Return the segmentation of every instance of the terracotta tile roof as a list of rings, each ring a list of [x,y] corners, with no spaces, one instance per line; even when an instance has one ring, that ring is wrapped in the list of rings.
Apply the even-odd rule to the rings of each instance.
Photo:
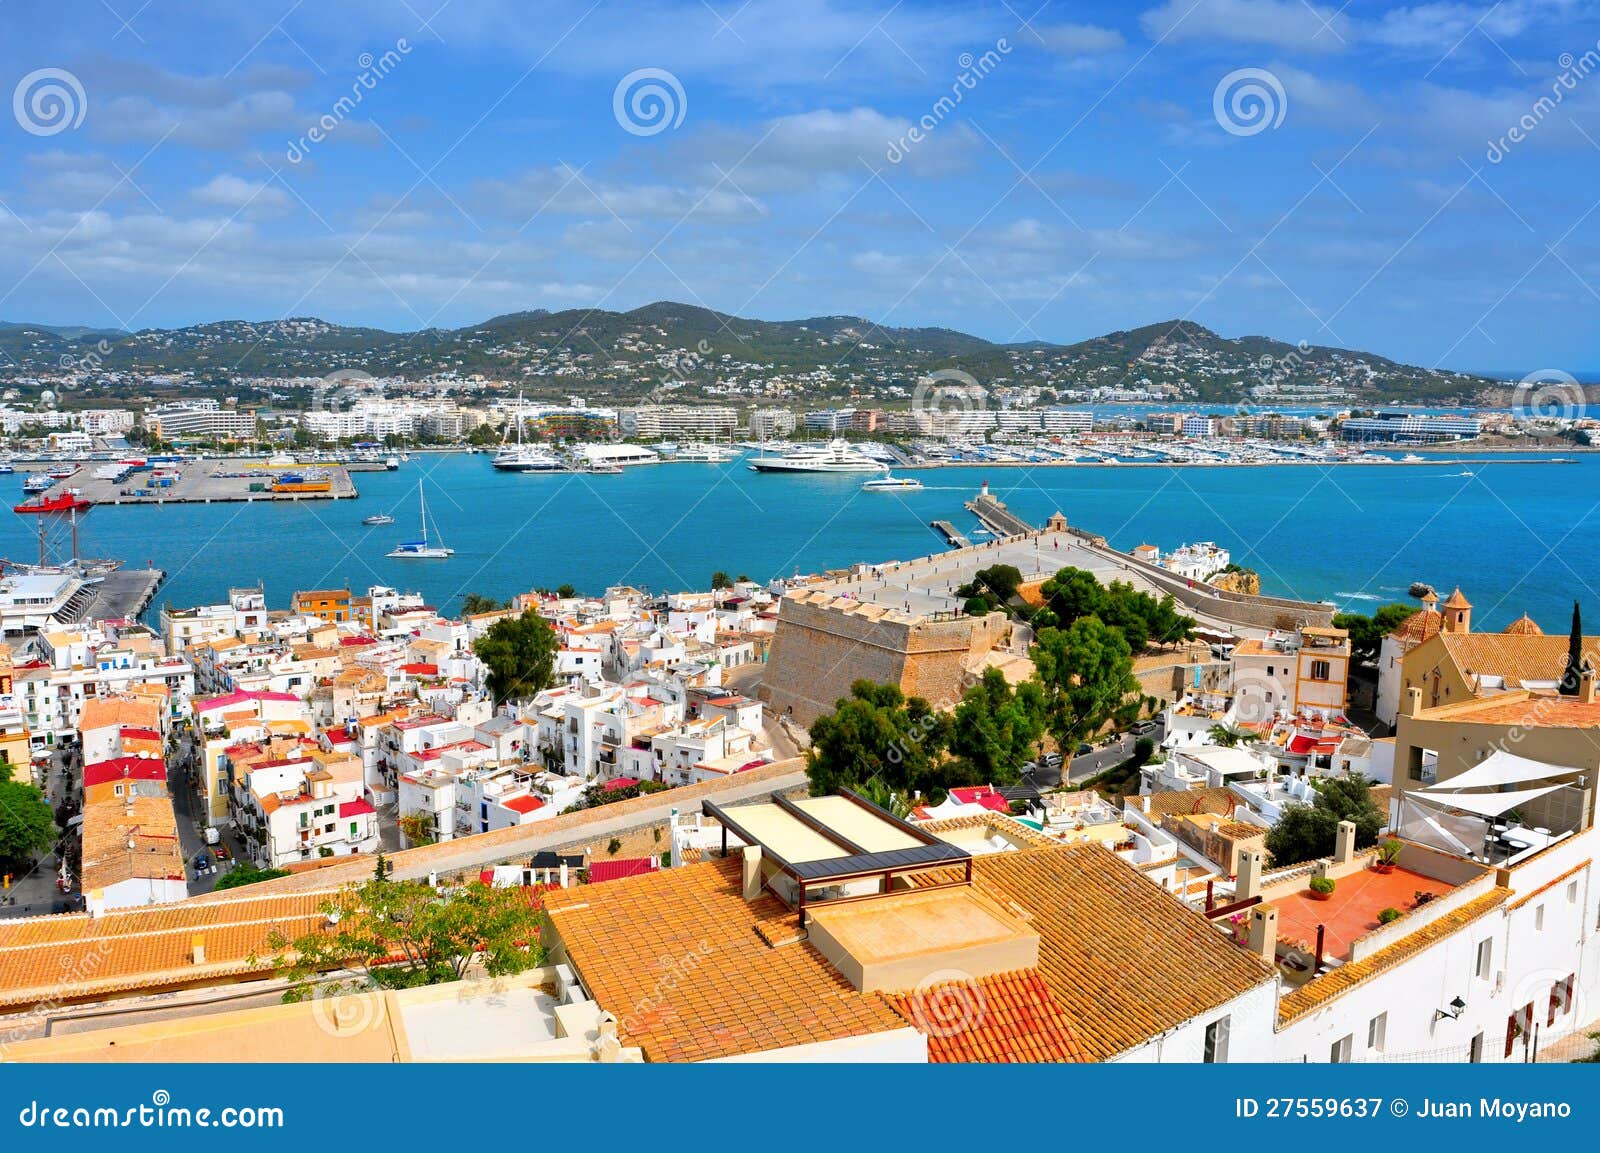
[[[163,792],[160,796],[107,797],[83,807],[81,885],[86,894],[132,879],[187,879],[172,802]]]
[[[1441,633],[1440,637],[1449,657],[1463,676],[1479,675],[1502,676],[1513,688],[1527,681],[1558,681],[1564,671],[1569,644],[1568,637],[1507,633]],[[1583,656],[1591,663],[1600,668],[1600,637],[1586,635],[1583,639]]]
[[[1456,587],[1449,597],[1443,603],[1442,608],[1461,609],[1468,609],[1472,607],[1470,603],[1463,595],[1459,587]]]
[[[1084,1062],[1088,1059],[1065,1015],[1038,971],[1030,969],[980,978],[939,983],[907,993],[885,994],[885,998],[902,1017],[927,1036],[929,1063],[1037,1063]]]
[[[1312,980],[1280,998],[1278,1009],[1280,1029],[1399,963],[1446,939],[1459,930],[1494,911],[1506,902],[1510,894],[1508,889],[1497,887],[1488,893],[1437,919],[1426,926],[1361,960],[1350,962]]]
[[[1027,926],[1040,936],[1039,970],[1091,1060],[1109,1059],[1274,979],[1272,971],[1257,957],[1237,947],[1197,913],[1097,844],[984,855],[973,860],[975,882],[1000,902],[1024,913]]]
[[[94,918],[78,914],[0,921],[0,1007],[72,1002],[131,990],[174,987],[215,978],[270,969],[270,937],[274,930],[295,938],[325,922],[316,907],[332,894],[322,891],[283,897],[245,899],[209,904],[187,902],[108,912]],[[203,935],[207,963],[196,966],[192,960],[194,936]]]
[[[1239,798],[1227,788],[1203,788],[1205,789],[1163,791],[1144,797],[1129,797],[1126,802],[1141,810],[1145,801],[1149,802],[1148,815],[1154,817],[1195,813],[1203,813],[1226,816],[1231,814],[1240,803]]]
[[[1051,848],[1057,846],[1058,842],[1027,825],[1022,824],[1013,818],[996,814],[978,814],[918,822],[918,827],[937,836],[970,828],[994,828],[1003,832],[1006,836],[1036,848]]]
[[[1544,635],[1542,629],[1525,611],[1524,614],[1505,628],[1503,632],[1510,635],[1529,635],[1540,636]]]
[[[155,701],[120,696],[93,698],[85,701],[82,708],[78,728],[82,732],[111,726],[155,729],[159,723],[160,707]]]
[[[1440,633],[1443,621],[1443,614],[1424,610],[1419,610],[1410,615],[1391,631],[1390,635],[1414,646]]]
[[[1518,726],[1525,728],[1549,727],[1594,730],[1600,727],[1600,702],[1585,702],[1576,697],[1561,696],[1553,693],[1529,694],[1519,692],[1474,699],[1434,709],[1425,709],[1420,715],[1425,719],[1438,719],[1450,722]],[[1595,733],[1584,734],[1592,738]]]
[[[640,1046],[649,1061],[699,1061],[902,1029],[905,1022],[878,996],[859,993],[808,944],[768,945],[756,932],[756,923],[765,915],[796,923],[795,915],[769,894],[749,903],[741,896],[739,860],[727,858],[610,883],[552,892],[547,899],[549,915],[570,960],[597,1003],[617,1015],[623,1044]]]

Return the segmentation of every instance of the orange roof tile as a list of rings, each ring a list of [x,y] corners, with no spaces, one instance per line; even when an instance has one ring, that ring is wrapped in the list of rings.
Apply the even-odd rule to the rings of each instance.
[[[1505,628],[1503,632],[1510,635],[1535,636],[1544,636],[1542,628],[1525,612],[1520,617]]]
[[[939,983],[907,993],[885,994],[885,998],[905,1020],[927,1036],[929,1063],[1036,1063],[1083,1062],[1089,1059],[1039,971],[1030,969],[980,978]]]
[[[1456,587],[1449,597],[1444,601],[1442,607],[1454,609],[1467,609],[1472,607],[1470,603],[1463,595],[1459,587]]]
[[[1263,960],[1233,944],[1197,913],[1098,844],[1083,844],[978,857],[973,860],[975,882],[999,901],[1025,913],[1028,927],[1040,935],[1039,970],[1092,1061],[1110,1058],[1275,979]]]
[[[641,1047],[649,1061],[699,1061],[897,1030],[906,1025],[881,997],[860,993],[808,944],[769,945],[757,934],[757,923],[773,917],[795,925],[795,915],[769,894],[747,903],[740,892],[740,861],[728,858],[593,886],[553,891],[547,895],[548,913],[573,965],[598,1004],[619,1016],[622,1043]]]

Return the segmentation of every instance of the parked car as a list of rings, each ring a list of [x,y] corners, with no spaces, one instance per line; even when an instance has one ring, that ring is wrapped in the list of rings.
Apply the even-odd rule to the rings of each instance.
[[[1152,732],[1157,728],[1157,724],[1153,721],[1145,721],[1134,724],[1129,731],[1134,735],[1139,736],[1146,735]]]
[[[210,847],[212,852],[218,861],[225,861],[231,859],[231,853],[226,844],[220,841]]]
[[[1075,754],[1080,756],[1089,754],[1093,752],[1093,746],[1087,742],[1079,743]]]

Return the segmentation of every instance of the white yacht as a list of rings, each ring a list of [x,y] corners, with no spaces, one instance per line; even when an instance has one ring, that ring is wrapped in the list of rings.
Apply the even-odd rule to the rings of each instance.
[[[875,478],[864,482],[861,487],[863,491],[915,491],[923,489],[924,485],[921,481],[914,478],[887,476],[879,478]]]
[[[519,393],[518,406],[514,420],[516,427],[516,438],[514,443],[508,439],[501,446],[492,459],[492,465],[496,470],[518,472],[551,472],[564,471],[566,467],[559,457],[538,445],[526,445],[523,441],[523,423],[522,397]]]
[[[750,470],[760,472],[835,473],[868,472],[889,473],[888,466],[851,449],[845,440],[832,440],[824,447],[801,446],[778,456],[760,456],[752,459],[749,464]]]
[[[402,543],[385,555],[392,559],[446,559],[454,554],[454,550],[439,543],[431,543],[429,537],[429,523],[422,483],[420,480],[418,486],[420,507],[421,533],[419,539]],[[433,535],[438,536],[436,525]]]
[[[719,445],[697,443],[682,446],[678,448],[674,459],[679,462],[716,463],[726,463],[735,459],[738,454],[734,449]]]

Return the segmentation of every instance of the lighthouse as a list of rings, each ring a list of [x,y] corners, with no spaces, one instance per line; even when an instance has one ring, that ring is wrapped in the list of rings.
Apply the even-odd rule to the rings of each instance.
[[[980,496],[980,500],[988,500],[990,496],[988,486],[987,480],[984,480],[981,485]]]

